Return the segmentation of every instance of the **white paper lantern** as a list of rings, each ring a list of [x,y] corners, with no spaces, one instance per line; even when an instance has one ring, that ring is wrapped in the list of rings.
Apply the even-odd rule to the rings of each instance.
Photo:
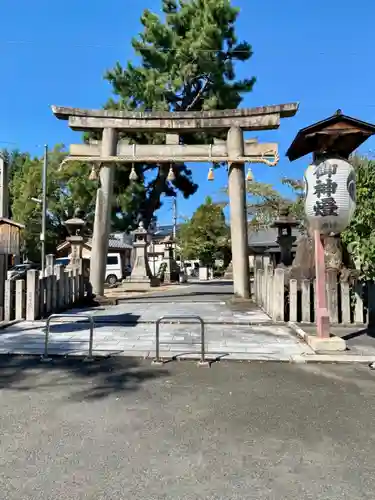
[[[346,160],[332,157],[317,161],[306,169],[304,178],[305,182],[305,211],[309,224],[312,229],[319,230],[322,234],[339,233],[343,231],[349,224],[355,211],[356,203],[356,187],[355,172],[353,166]]]

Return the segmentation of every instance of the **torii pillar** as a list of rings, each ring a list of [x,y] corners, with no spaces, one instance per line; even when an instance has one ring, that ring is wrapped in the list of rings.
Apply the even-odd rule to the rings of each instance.
[[[97,190],[95,213],[91,254],[97,258],[90,258],[90,278],[93,294],[100,296],[104,296],[104,288],[108,247],[111,224],[114,172],[115,166],[109,163],[104,163],[100,170],[100,185]],[[115,156],[117,148],[117,130],[114,128],[104,128],[102,134],[101,153],[102,157]]]
[[[228,185],[230,204],[230,220],[231,240],[234,294],[242,298],[249,298],[250,294],[250,279],[248,253],[248,235],[247,220],[246,197],[246,188],[244,162],[237,162],[228,162]],[[233,160],[237,157],[240,158],[244,156],[244,143],[242,130],[238,127],[231,127],[228,132],[227,139],[227,145],[228,157]]]

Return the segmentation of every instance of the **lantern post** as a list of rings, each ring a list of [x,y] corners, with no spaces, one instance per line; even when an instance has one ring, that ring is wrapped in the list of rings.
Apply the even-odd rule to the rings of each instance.
[[[326,277],[324,245],[325,236],[342,233],[349,224],[355,212],[355,172],[349,160],[350,154],[375,133],[375,125],[370,124],[345,115],[339,109],[333,116],[302,129],[298,133],[286,154],[291,162],[310,153],[313,153],[313,161],[307,168],[304,175],[305,187],[305,213],[310,233],[314,238],[316,286],[316,313],[317,337],[323,341],[322,351],[324,348],[324,341],[330,338],[330,323],[326,297]]]

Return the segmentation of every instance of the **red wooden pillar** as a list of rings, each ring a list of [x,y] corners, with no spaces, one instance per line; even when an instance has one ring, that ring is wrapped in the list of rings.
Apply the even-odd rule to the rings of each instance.
[[[315,254],[316,278],[316,308],[317,336],[320,338],[329,338],[330,334],[329,330],[330,326],[329,318],[326,299],[326,275],[325,270],[324,247],[323,241],[319,230],[314,230]]]

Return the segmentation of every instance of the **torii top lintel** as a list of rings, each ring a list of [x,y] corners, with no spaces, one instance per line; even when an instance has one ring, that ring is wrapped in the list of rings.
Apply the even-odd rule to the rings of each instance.
[[[131,131],[164,131],[168,130],[176,132],[180,131],[185,132],[194,131],[198,129],[225,130],[235,126],[240,127],[243,131],[254,130],[266,130],[277,129],[280,124],[280,119],[294,116],[298,112],[299,103],[286,103],[286,104],[229,110],[199,111],[165,112],[141,112],[106,110],[91,110],[68,107],[52,106],[52,110],[56,118],[69,121],[69,126],[74,130],[82,130],[112,128]]]

